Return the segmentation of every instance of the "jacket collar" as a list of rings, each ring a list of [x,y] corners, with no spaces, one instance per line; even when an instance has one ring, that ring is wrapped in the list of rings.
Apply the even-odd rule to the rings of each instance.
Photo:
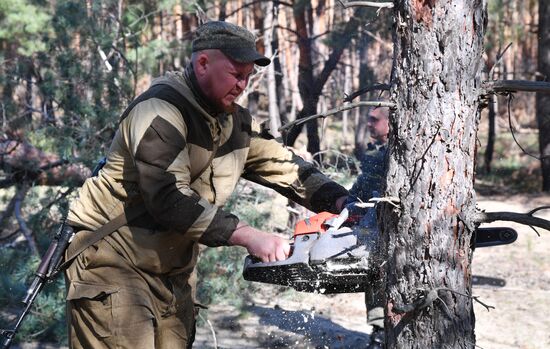
[[[195,96],[198,103],[210,114],[216,116],[221,112],[217,112],[212,106],[214,104],[210,102],[209,98],[205,95],[201,89],[195,74],[192,63],[189,63],[184,72],[183,76],[187,84]]]
[[[214,114],[205,108],[203,103],[199,102],[197,94],[192,88],[191,83],[185,75],[185,72],[177,71],[175,72],[168,72],[163,76],[157,78],[153,80],[151,86],[163,84],[168,85],[175,89],[199,111],[202,116],[210,122],[216,123],[216,116],[219,115]]]

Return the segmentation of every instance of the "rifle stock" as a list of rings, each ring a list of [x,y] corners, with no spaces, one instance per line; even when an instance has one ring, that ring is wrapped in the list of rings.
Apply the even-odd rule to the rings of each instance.
[[[38,267],[33,281],[28,289],[22,302],[26,306],[20,314],[14,327],[10,330],[2,330],[1,334],[4,338],[2,345],[2,349],[8,349],[10,346],[23,320],[30,310],[34,301],[46,283],[52,281],[60,271],[59,267],[64,257],[64,253],[74,234],[74,229],[63,222],[59,230],[56,234],[48,249],[42,258],[41,262]]]
[[[0,329],[0,334],[3,338],[1,349],[8,349],[10,346],[25,316],[29,313],[33,303],[38,294],[46,283],[52,281],[63,268],[62,263],[65,252],[74,235],[74,229],[66,224],[64,219],[60,228],[54,237],[42,259],[40,264],[35,274],[35,277],[31,285],[27,290],[26,294],[23,300],[25,307],[19,316],[13,329],[9,330]],[[91,176],[95,178],[106,163],[107,159],[103,157],[94,168]]]
[[[53,280],[60,270],[58,268],[63,259],[64,253],[68,245],[74,234],[73,228],[63,223],[51,243],[48,249],[42,258],[41,262],[35,274],[35,277],[31,285],[27,290],[26,294],[23,300],[25,307],[19,316],[13,329],[9,330],[2,330],[2,335],[4,338],[2,345],[2,349],[8,349],[25,316],[29,313],[33,303],[39,293],[45,284]]]

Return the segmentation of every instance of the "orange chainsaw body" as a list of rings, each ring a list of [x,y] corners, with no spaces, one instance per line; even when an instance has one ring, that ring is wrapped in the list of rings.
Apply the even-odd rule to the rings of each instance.
[[[339,216],[329,212],[322,212],[313,216],[297,222],[294,233],[294,237],[301,235],[315,233],[324,233],[329,227],[324,223],[329,219]]]

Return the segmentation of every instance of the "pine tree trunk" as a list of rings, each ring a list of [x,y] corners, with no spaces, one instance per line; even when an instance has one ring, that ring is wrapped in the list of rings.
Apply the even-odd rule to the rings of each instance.
[[[487,19],[485,3],[481,1],[431,0],[396,0],[395,5],[395,73],[392,85],[391,96],[397,107],[391,117],[390,148],[386,195],[400,199],[399,210],[390,205],[384,205],[380,217],[382,232],[382,249],[387,255],[383,264],[386,271],[386,342],[388,348],[475,348],[474,319],[472,298],[458,294],[471,295],[471,257],[470,240],[474,227],[472,220],[476,200],[473,185],[476,138],[479,118],[478,102],[484,33]],[[422,298],[434,295],[439,296],[425,307],[415,306],[405,307]]]
[[[487,143],[485,151],[484,160],[485,167],[484,168],[486,173],[491,173],[492,168],[491,165],[493,157],[496,132],[496,117],[495,106],[496,96],[490,96],[488,100],[488,117],[489,125],[487,133],[488,137]]]
[[[294,5],[294,19],[298,36],[299,56],[299,61],[298,88],[304,104],[303,109],[297,114],[297,120],[317,113],[317,104],[319,100],[319,94],[315,94],[315,78],[313,73],[312,42],[309,31],[307,19],[311,4],[308,0],[307,2],[300,2]],[[315,155],[319,153],[320,149],[320,141],[318,131],[318,124],[316,119],[306,122],[307,136],[308,140],[307,149],[311,154]],[[292,146],[302,130],[303,124],[293,127],[285,138],[285,144]]]
[[[275,69],[274,64],[271,64],[266,67],[267,73],[268,108],[269,114],[269,119],[270,133],[275,137],[279,137],[280,133],[278,129],[281,125],[278,102],[277,99],[277,89],[275,77]],[[264,11],[261,12],[265,15],[263,26],[263,35],[265,52],[263,53],[268,57],[272,57],[273,53],[272,48],[272,41],[275,30],[274,29],[274,23],[276,19],[274,15],[275,8],[273,3],[269,2],[262,4]]]
[[[539,143],[541,158],[541,162],[543,185],[543,191],[550,191],[550,95],[546,94],[538,93],[536,99],[537,117],[539,132]],[[539,0],[539,23],[538,64],[538,70],[542,75],[545,81],[550,81],[550,10],[547,3],[543,0]]]
[[[351,54],[349,51],[343,60],[345,65],[344,72],[344,91],[351,91],[353,82],[352,81],[351,57]],[[352,114],[347,110],[342,113],[342,140],[343,146],[348,145],[348,124],[349,116]]]
[[[376,65],[376,62],[369,62],[369,55],[368,53],[370,44],[370,40],[367,35],[363,34],[358,40],[359,54],[360,58],[359,77],[360,84],[359,88],[365,87],[371,85],[375,82],[373,69],[371,69],[371,65]],[[360,109],[359,116],[356,123],[354,138],[354,155],[359,159],[361,159],[365,151],[368,142],[367,131],[367,114],[368,110],[365,106]],[[364,94],[360,96],[361,101],[364,101],[368,100],[371,94]]]

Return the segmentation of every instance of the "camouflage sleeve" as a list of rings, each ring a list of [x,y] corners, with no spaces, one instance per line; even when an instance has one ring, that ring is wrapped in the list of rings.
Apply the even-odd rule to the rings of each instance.
[[[225,245],[238,223],[237,217],[223,211],[202,198],[190,188],[190,163],[187,146],[187,126],[179,111],[172,105],[159,99],[152,98],[136,105],[130,114],[121,124],[128,147],[131,153],[138,172],[139,187],[146,207],[157,223],[167,229],[179,231],[188,235],[190,239],[212,246]]]
[[[315,212],[328,211],[335,213],[340,213],[336,207],[336,201],[339,197],[348,195],[348,190],[331,180],[315,168],[313,164],[309,163],[275,140],[262,138],[259,134],[257,124],[253,123],[251,143],[243,177],[247,179],[273,189],[286,197]]]

